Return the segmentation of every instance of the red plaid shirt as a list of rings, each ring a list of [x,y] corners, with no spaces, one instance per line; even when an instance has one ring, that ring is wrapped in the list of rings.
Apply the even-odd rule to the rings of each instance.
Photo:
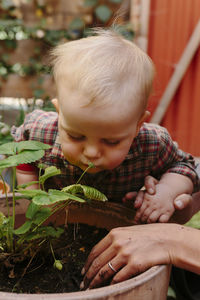
[[[194,185],[194,191],[197,191],[199,186],[199,179],[195,169],[195,165],[193,157],[189,154],[184,152],[177,147],[177,143],[173,142],[166,129],[158,125],[146,123],[144,123],[137,136],[133,141],[132,145],[129,152],[120,166],[112,170],[107,170],[94,174],[85,174],[81,183],[95,187],[105,194],[110,201],[120,202],[123,197],[127,192],[134,191],[138,191],[144,184],[144,179],[147,175],[151,175],[158,179],[166,172],[171,172],[181,174],[190,178]],[[18,128],[12,127],[12,133],[16,141],[27,140],[35,140],[49,144],[53,147],[45,152],[45,156],[38,162],[48,166],[55,166],[61,170],[61,175],[56,176],[48,181],[46,188],[50,187],[59,188],[76,183],[83,171],[79,168],[72,165],[64,158],[59,140],[58,129],[58,115],[54,112],[45,112],[40,110],[36,110],[26,116],[24,124]]]

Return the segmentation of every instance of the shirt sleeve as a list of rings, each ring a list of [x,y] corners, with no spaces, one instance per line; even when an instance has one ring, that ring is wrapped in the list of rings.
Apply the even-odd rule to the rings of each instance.
[[[194,187],[194,192],[198,191],[200,186],[200,180],[196,171],[195,166],[195,162],[194,157],[190,154],[179,149],[178,144],[172,140],[167,130],[163,128],[162,133],[159,137],[158,157],[157,158],[157,166],[165,170],[165,173],[175,173],[180,174],[186,176],[192,180]]]
[[[17,127],[13,126],[11,129],[11,133],[13,137],[16,142],[31,140],[37,140],[35,141],[45,142],[44,135],[45,135],[46,121],[44,120],[49,120],[47,113],[41,110],[34,110],[34,111],[26,115],[24,122],[21,126]],[[22,164],[18,166],[17,167],[18,170],[27,171],[37,171],[36,164],[37,163],[32,163],[30,164]]]
[[[38,120],[42,115],[42,111],[38,110],[34,110],[34,111],[26,115],[24,122],[21,126],[17,127],[13,126],[11,129],[11,133],[13,137],[16,142],[34,139],[33,136],[33,132],[35,132],[38,127]],[[35,136],[35,140],[37,140],[37,137]]]

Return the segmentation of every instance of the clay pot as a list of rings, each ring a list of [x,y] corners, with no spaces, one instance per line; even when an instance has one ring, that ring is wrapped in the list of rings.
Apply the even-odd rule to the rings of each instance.
[[[161,265],[159,266],[155,266],[143,273],[133,278],[114,285],[85,291],[71,293],[55,294],[19,294],[3,292],[0,292],[0,300],[43,300],[47,299],[58,300],[95,300],[99,299],[108,300],[133,300],[131,299],[140,300],[166,300],[170,274],[171,266],[167,265]],[[68,223],[75,223],[79,222],[103,228],[110,229],[115,227],[132,225],[134,211],[115,203],[110,203],[92,202],[89,204],[74,204],[70,205],[68,215]],[[17,200],[17,205],[18,209],[16,218],[18,225],[23,221],[24,217],[23,213],[27,205],[27,201],[21,200],[23,201]],[[5,209],[2,204],[5,199],[0,196],[0,210]],[[62,223],[62,217],[56,218],[55,215],[54,220],[58,224]]]

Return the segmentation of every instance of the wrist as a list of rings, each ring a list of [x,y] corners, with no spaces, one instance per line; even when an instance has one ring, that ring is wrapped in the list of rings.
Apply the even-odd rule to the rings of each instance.
[[[200,250],[200,242],[198,242],[200,233],[196,229],[181,225],[177,224],[170,224],[174,226],[170,229],[170,236],[167,244],[170,248],[169,247],[170,260],[172,264],[180,268],[182,268],[191,271],[191,272],[200,273],[200,262],[199,258]]]

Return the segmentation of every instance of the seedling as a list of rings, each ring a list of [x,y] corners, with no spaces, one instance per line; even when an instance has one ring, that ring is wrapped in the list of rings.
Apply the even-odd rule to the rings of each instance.
[[[107,201],[106,196],[94,188],[79,184],[82,177],[87,170],[94,166],[90,163],[76,184],[64,187],[62,190],[50,189],[46,192],[44,188],[45,181],[49,178],[61,174],[60,170],[53,166],[47,168],[43,171],[43,166],[39,164],[39,177],[38,181],[30,182],[17,187],[17,189],[13,189],[12,208],[12,213],[9,206],[7,193],[5,193],[7,210],[7,216],[0,212],[0,261],[8,260],[9,257],[15,257],[19,255],[25,257],[28,253],[32,256],[47,242],[49,243],[51,252],[54,259],[54,266],[59,269],[62,269],[61,262],[55,258],[51,242],[51,239],[59,238],[65,229],[43,224],[53,214],[62,210],[66,210],[70,202],[75,201],[82,203],[90,200]],[[0,146],[0,154],[8,156],[0,162],[0,178],[4,181],[2,174],[3,170],[8,167],[13,169],[13,187],[15,186],[16,176],[16,165],[37,162],[51,146],[35,141],[22,141],[20,142],[12,142],[4,144]],[[30,202],[25,214],[26,220],[19,228],[15,228],[15,213],[16,199],[23,199],[27,198]],[[25,189],[36,183],[39,185],[39,189]]]

